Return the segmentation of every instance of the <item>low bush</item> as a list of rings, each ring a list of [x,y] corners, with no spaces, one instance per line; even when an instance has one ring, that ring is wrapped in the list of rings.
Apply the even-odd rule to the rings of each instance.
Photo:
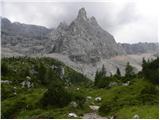
[[[62,82],[59,80],[55,81],[52,81],[52,82],[48,88],[48,89],[44,94],[44,95],[40,101],[43,107],[51,106],[58,107],[63,107],[69,104],[71,100],[71,96],[69,92],[68,94],[68,90],[67,92],[64,87]]]

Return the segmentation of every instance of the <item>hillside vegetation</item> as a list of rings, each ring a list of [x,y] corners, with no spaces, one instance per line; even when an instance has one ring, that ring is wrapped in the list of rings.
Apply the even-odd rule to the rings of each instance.
[[[137,74],[133,73],[133,68],[128,62],[126,65],[126,75],[122,77],[119,68],[117,68],[117,74],[109,76],[105,76],[106,71],[103,65],[101,70],[96,72],[95,81],[93,82],[83,75],[77,72],[60,62],[54,59],[50,58],[11,57],[12,58],[2,58],[1,61],[1,105],[1,118],[28,118],[32,119],[39,118],[71,118],[68,113],[74,113],[78,116],[73,116],[77,118],[82,118],[87,113],[93,113],[98,114],[107,118],[113,117],[114,118],[132,118],[136,117],[141,118],[159,118],[159,113],[158,109],[159,99],[158,92],[159,94],[159,59],[147,61],[143,58],[142,71]],[[97,111],[93,110],[90,106],[99,106],[99,109]]]

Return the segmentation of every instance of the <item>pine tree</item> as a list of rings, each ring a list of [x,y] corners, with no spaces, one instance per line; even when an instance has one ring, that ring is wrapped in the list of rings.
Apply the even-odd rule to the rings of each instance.
[[[158,84],[159,82],[159,59],[157,56],[157,59],[151,61],[147,60],[149,61],[145,62],[145,65],[143,62],[142,67],[142,73],[145,78],[146,79],[152,82],[153,83]]]
[[[117,67],[116,75],[120,77],[121,75],[120,69]]]
[[[145,59],[146,58],[143,58],[142,63],[142,72],[144,70],[147,64],[147,63]]]
[[[67,105],[68,105],[71,100],[71,95],[67,92],[69,91],[65,90],[63,82],[58,78],[54,78],[56,79],[52,81],[48,87],[48,89],[44,94],[44,95],[41,100],[42,105],[43,107],[52,106],[59,107],[63,107]]]
[[[104,77],[106,74],[106,70],[104,65],[103,64],[101,71],[101,73]]]
[[[126,67],[125,72],[126,72],[125,76],[128,77],[132,77],[130,76],[134,75],[133,67],[131,66],[129,62],[128,61]]]
[[[95,79],[94,84],[96,86],[100,77],[99,76],[99,71],[97,70],[95,75]]]
[[[42,84],[46,84],[46,81],[45,80],[47,71],[45,66],[41,63],[40,64],[38,70],[38,76],[37,76],[40,81]]]
[[[101,70],[99,71],[97,70],[96,72],[94,85],[97,86],[101,80],[102,81],[106,76],[106,70],[104,66],[105,65],[103,65]]]
[[[1,65],[1,73],[3,76],[7,75],[9,71],[8,66],[4,61]]]

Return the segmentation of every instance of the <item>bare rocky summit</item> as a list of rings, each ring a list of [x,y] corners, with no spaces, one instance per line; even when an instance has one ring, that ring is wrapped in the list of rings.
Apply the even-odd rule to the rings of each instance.
[[[109,58],[113,56],[122,55],[126,54],[125,53],[124,49],[119,45],[117,44],[112,35],[101,28],[94,17],[88,18],[86,12],[84,8],[80,8],[77,18],[69,25],[64,24],[66,23],[61,23],[56,30],[51,33],[50,38],[51,39],[48,43],[47,47],[51,46],[50,47],[50,53],[59,53],[63,54],[68,55],[71,60],[76,62],[76,61],[84,63],[97,62],[102,58]]]

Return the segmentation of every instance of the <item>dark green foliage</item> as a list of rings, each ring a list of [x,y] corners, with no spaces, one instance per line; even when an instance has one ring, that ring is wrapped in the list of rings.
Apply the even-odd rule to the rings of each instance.
[[[43,107],[51,106],[58,107],[63,107],[67,105],[68,105],[71,100],[71,95],[65,90],[63,82],[59,79],[54,80],[56,81],[52,81],[48,87],[48,89],[41,100],[41,103]]]
[[[83,75],[66,66],[62,63],[54,59],[50,58],[39,58],[21,57],[13,57],[9,58],[2,58],[2,79],[5,80],[10,80],[16,84],[18,84],[22,82],[26,79],[26,76],[30,76],[33,83],[45,86],[47,86],[50,80],[54,79],[55,76],[58,76],[64,79],[64,81],[67,81],[72,83],[73,84],[77,84],[84,83],[86,84],[91,82],[87,77]],[[65,75],[62,75],[62,68],[64,68]]]
[[[44,81],[47,79],[45,79],[47,71],[47,70],[44,64],[42,63],[41,62],[38,68],[38,72],[37,70],[38,74],[37,77],[39,81],[40,79],[41,84],[46,84],[47,81]]]
[[[105,77],[103,78],[98,80],[97,85],[96,83],[96,87],[101,88],[109,88],[109,83],[113,80],[112,77]]]
[[[129,62],[128,61],[125,69],[126,74],[125,72],[125,76],[127,77],[130,77],[134,75],[133,67],[131,66]]]
[[[155,84],[159,84],[159,58],[156,59],[151,61],[146,62],[143,58],[143,62],[142,66],[143,68],[142,69],[142,73],[145,78],[146,79]]]
[[[121,77],[121,73],[119,68],[117,67],[116,75],[119,77]]]
[[[6,104],[6,107],[8,108],[3,109],[2,110],[1,112],[2,116],[1,116],[3,120],[4,118],[7,119],[5,118],[9,119],[10,117],[10,119],[14,117],[13,115],[18,112],[22,110],[24,107],[25,109],[26,104],[24,102],[20,101],[16,101],[11,104],[7,106]],[[3,106],[2,104],[2,109],[3,107]]]
[[[7,75],[8,72],[9,74],[9,69],[6,63],[4,62],[2,62],[1,65],[1,75],[5,75],[3,76]]]
[[[91,83],[91,82],[87,77],[82,74],[75,72],[77,71],[71,70],[67,67],[66,70],[67,68],[67,73],[66,71],[64,79],[67,83],[71,83],[76,85],[81,84],[87,85]]]
[[[104,64],[102,67],[101,73],[104,77],[106,74],[106,70]]]
[[[99,113],[102,115],[109,114],[107,113],[113,112],[119,109],[120,107],[119,103],[118,105],[117,97],[115,97],[111,100],[113,101],[109,101],[105,102],[100,106]]]
[[[143,104],[158,104],[158,100],[159,94],[158,88],[157,90],[155,86],[151,84],[147,84],[141,91],[139,95],[139,100],[142,101]]]
[[[73,92],[71,93],[72,99],[72,101],[75,101],[78,105],[78,107],[82,108],[86,100],[84,94],[80,92],[76,91],[78,92]]]
[[[101,70],[99,72],[97,69],[95,77],[94,85],[98,87],[100,83],[101,84],[103,82],[106,76],[106,71],[104,65],[103,65]],[[101,85],[100,84],[100,86],[101,86]]]
[[[135,82],[132,85],[128,86],[120,86],[116,88],[112,91],[111,92],[111,97],[106,99],[102,104],[100,107],[99,112],[102,115],[108,115],[108,114],[117,112],[118,110],[124,108],[122,107],[132,106],[149,105],[157,105],[158,103],[158,88],[154,85],[147,81],[142,79],[136,79],[138,78],[132,80]]]
[[[2,84],[1,87],[1,100],[3,100],[10,97],[15,96],[13,94],[14,90],[13,87],[7,84]]]

